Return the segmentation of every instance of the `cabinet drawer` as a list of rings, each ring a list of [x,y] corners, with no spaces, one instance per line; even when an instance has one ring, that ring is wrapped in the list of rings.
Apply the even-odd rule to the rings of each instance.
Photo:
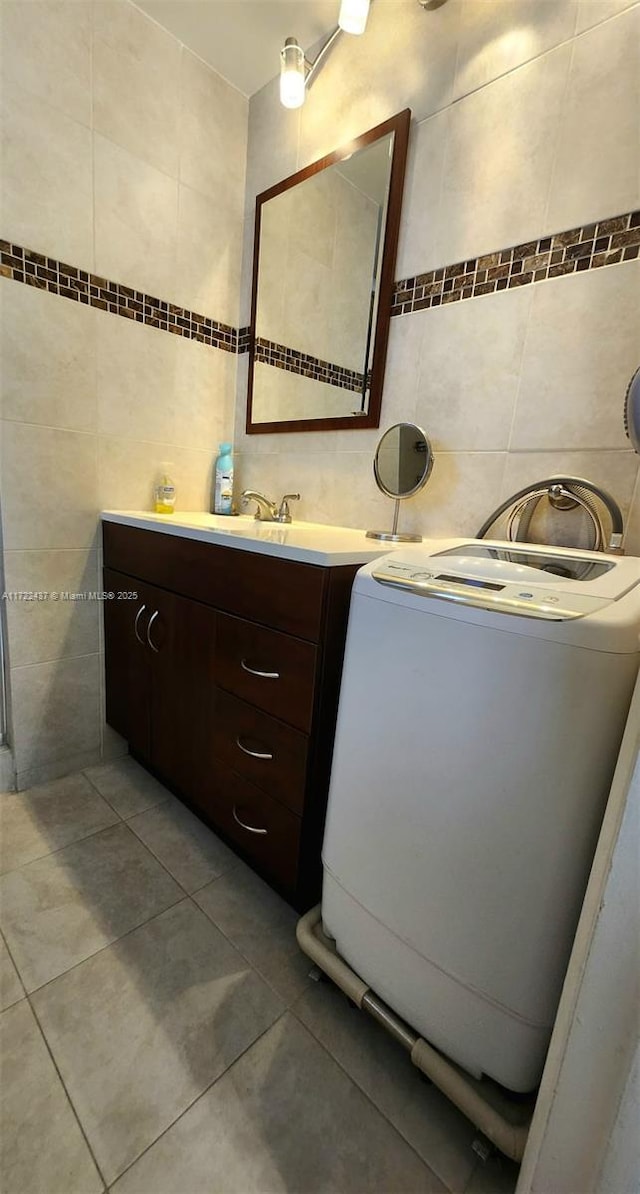
[[[214,698],[213,749],[216,759],[230,767],[298,814],[303,812],[307,749],[306,736],[218,688]]]
[[[216,680],[220,686],[302,731],[308,731],[312,721],[316,656],[316,649],[310,644],[286,635],[228,615],[219,615],[216,648]]]
[[[231,770],[218,765],[215,783],[215,791],[205,809],[209,817],[229,839],[236,842],[243,852],[285,889],[293,891],[296,884],[301,820],[277,801]]]

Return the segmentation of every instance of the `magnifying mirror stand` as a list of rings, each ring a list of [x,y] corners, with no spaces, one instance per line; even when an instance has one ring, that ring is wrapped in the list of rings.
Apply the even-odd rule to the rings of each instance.
[[[365,536],[377,540],[398,543],[421,543],[423,537],[419,534],[398,532],[400,502],[416,493],[426,484],[433,468],[433,455],[430,443],[422,429],[412,423],[396,423],[383,434],[377,446],[373,461],[374,477],[379,490],[395,502],[392,531],[367,531]]]
[[[411,533],[399,533],[397,529],[398,525],[401,498],[395,498],[393,526],[391,531],[366,531],[366,537],[383,541],[414,543],[422,542],[422,535]]]

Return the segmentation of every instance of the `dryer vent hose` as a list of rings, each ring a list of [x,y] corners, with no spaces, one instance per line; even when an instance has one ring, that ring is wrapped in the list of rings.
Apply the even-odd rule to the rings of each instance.
[[[582,508],[594,527],[594,549],[616,554],[621,553],[624,527],[621,510],[614,498],[600,487],[583,478],[562,475],[548,478],[525,487],[512,495],[497,508],[482,525],[477,534],[478,539],[485,538],[499,518],[509,512],[507,537],[512,541],[527,541],[527,530],[537,503],[545,496],[558,509],[562,509],[564,500]],[[599,500],[606,509],[611,523],[611,530],[608,538],[601,518],[589,496]]]

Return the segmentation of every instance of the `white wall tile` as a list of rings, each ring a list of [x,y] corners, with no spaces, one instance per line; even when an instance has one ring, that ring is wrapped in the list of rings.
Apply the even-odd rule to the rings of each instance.
[[[388,425],[396,421],[410,421],[416,417],[422,341],[430,312],[391,318],[390,323],[386,365],[382,401],[384,423]]]
[[[174,444],[150,443],[102,436],[99,440],[99,509],[148,510],[152,509],[153,491],[162,463],[171,463],[173,480],[176,486],[176,509],[186,511],[211,509],[211,481],[213,458],[218,453],[214,450],[198,450],[178,447]]]
[[[637,0],[579,0],[576,32],[579,33],[603,21],[607,20],[637,3]]]
[[[187,50],[183,48],[181,65],[180,154],[180,181],[219,202],[228,210],[235,210],[240,218],[244,214],[243,191],[245,179],[248,109],[248,100],[220,76]]]
[[[91,308],[3,278],[0,282],[2,301],[2,324],[0,333],[3,412],[6,419],[90,432],[96,428],[95,362],[96,340],[96,312]]]
[[[442,264],[437,254],[439,221],[447,215],[441,211],[441,197],[446,146],[449,130],[449,111],[444,111],[411,127],[397,259],[394,278],[403,279],[436,268]]]
[[[7,602],[7,617],[12,667],[92,654],[98,651],[98,633],[101,610],[97,600],[66,600],[60,594],[96,592],[103,586],[98,579],[97,553],[77,551],[8,551],[5,555],[5,584],[7,591],[57,594],[58,598],[42,600]]]
[[[159,330],[99,312],[100,325],[97,346],[96,386],[99,431],[103,435],[171,443],[174,423],[173,396],[173,382],[178,338]]]
[[[2,78],[12,81],[80,123],[91,126],[91,43],[92,5],[74,0],[2,0]]]
[[[532,296],[533,286],[510,292],[506,291],[439,307],[425,313],[416,408],[417,420],[432,438],[435,450],[460,451],[503,449],[508,447]]]
[[[510,452],[507,457],[500,500],[504,500],[525,486],[550,477],[559,475],[582,477],[603,488],[617,501],[625,518],[629,514],[638,468],[638,458],[633,451],[569,451],[562,449],[555,452]]]
[[[227,209],[224,204],[180,184],[178,206],[177,265],[172,293],[175,303],[237,327],[239,315],[239,299],[243,225],[236,206]]]
[[[640,201],[640,177],[638,169],[638,146],[640,139],[640,7],[636,7],[578,37],[574,43],[568,93],[560,111],[557,153],[546,219],[546,230],[557,231],[635,209]]]
[[[3,236],[19,244],[90,270],[93,262],[92,170],[91,131],[40,99],[7,82],[2,91],[2,158],[1,201]]]
[[[451,0],[439,10],[426,12],[413,0],[377,0],[371,7],[366,32],[362,37],[345,36],[338,41],[310,89],[301,112],[298,169],[335,149],[406,107],[410,107],[416,121],[432,114],[451,103],[457,50],[460,8],[458,0]]]
[[[3,515],[5,549],[88,549],[94,546],[97,532],[96,437],[73,431],[58,430],[27,424],[4,422],[2,439]]]
[[[184,447],[203,449],[217,455],[218,444],[233,437],[234,396],[237,356],[193,341],[189,342],[176,337],[173,385],[173,416],[172,441]]]
[[[242,259],[240,279],[238,326],[243,327],[250,326],[252,291],[255,220],[255,213],[251,213],[244,221],[242,233]]]
[[[450,131],[445,161],[442,200],[443,217],[439,227],[436,255],[441,265],[471,258],[496,249],[513,245],[541,235],[551,175],[556,130],[570,63],[571,48],[564,45],[458,102],[450,110]]]
[[[128,0],[97,0],[94,7],[93,82],[93,124],[95,130],[158,169],[177,179],[179,162],[180,43]]]
[[[627,554],[636,556],[640,556],[640,484],[637,477],[633,496],[627,518],[626,531],[624,541],[624,547]]]
[[[511,444],[511,448],[534,449],[624,448],[628,446],[623,427],[623,399],[630,376],[637,366],[638,334],[637,300],[639,291],[640,263],[636,261],[540,283],[533,287],[533,301]]]
[[[178,182],[97,134],[94,138],[95,212],[95,261],[97,274],[127,284],[161,298],[171,298],[175,273]]]
[[[575,0],[477,0],[462,0],[458,57],[454,90],[454,100],[513,70],[572,37],[575,29],[578,4]]]
[[[249,104],[246,189],[246,218],[253,218],[256,195],[296,173],[301,109],[284,109],[280,103],[279,94],[279,77],[277,77],[250,98]]]
[[[415,497],[405,500],[401,513],[401,529],[411,530],[426,536],[446,536],[475,535],[487,513],[497,505],[505,462],[506,454],[499,452],[436,452],[432,474],[425,487]]]
[[[99,692],[99,656],[95,654],[79,658],[67,659],[11,669],[11,683],[14,729],[14,753],[18,775],[25,770],[53,763],[68,756],[100,749]]]

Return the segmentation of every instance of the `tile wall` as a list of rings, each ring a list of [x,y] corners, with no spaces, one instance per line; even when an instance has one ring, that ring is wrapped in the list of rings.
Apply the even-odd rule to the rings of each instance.
[[[390,336],[380,429],[400,419],[416,420],[432,439],[436,461],[429,485],[402,508],[402,526],[428,534],[471,534],[500,501],[527,483],[561,471],[584,476],[612,491],[628,519],[627,547],[640,553],[640,496],[636,492],[638,461],[623,433],[622,410],[625,387],[640,358],[640,262],[623,256],[637,253],[638,234],[628,227],[640,200],[637,159],[640,118],[640,6],[622,0],[451,0],[438,11],[424,13],[414,0],[376,0],[364,37],[339,40],[300,111],[288,112],[279,105],[276,80],[250,100],[241,321],[247,320],[253,204],[257,193],[408,105],[413,114],[396,276],[401,281]],[[277,495],[290,487],[301,492],[300,517],[364,527],[390,524],[391,504],[376,491],[370,462],[380,431],[247,436],[243,433],[245,362],[239,362],[236,426],[239,482]],[[582,249],[568,261],[572,241],[546,242],[572,228],[582,233],[625,212],[624,243],[611,245],[620,228],[590,238],[591,267],[606,263],[594,257],[620,249],[618,263],[586,270]],[[464,277],[466,303],[444,297]],[[518,267],[534,285],[511,281]],[[509,250],[507,275],[499,276],[503,251]],[[513,246],[529,250],[519,264]]]
[[[100,591],[101,586],[97,513],[103,507],[148,508],[159,463],[171,461],[182,508],[209,508],[212,458],[233,426],[236,356],[209,346],[238,325],[248,101],[138,9],[124,0],[5,1],[3,7],[2,118],[4,131],[0,236],[31,251],[34,274],[43,269],[48,290],[2,278],[2,507],[7,591]],[[122,750],[123,745],[103,723],[101,613],[98,602],[7,602],[14,753],[20,787]],[[180,327],[186,314],[205,312],[211,323]],[[118,318],[106,308],[121,300],[133,318]],[[85,278],[87,299],[57,296],[74,285],[81,294]],[[145,297],[159,306],[144,305],[140,323],[136,304]],[[173,336],[162,331],[162,317],[170,323],[174,312]]]

